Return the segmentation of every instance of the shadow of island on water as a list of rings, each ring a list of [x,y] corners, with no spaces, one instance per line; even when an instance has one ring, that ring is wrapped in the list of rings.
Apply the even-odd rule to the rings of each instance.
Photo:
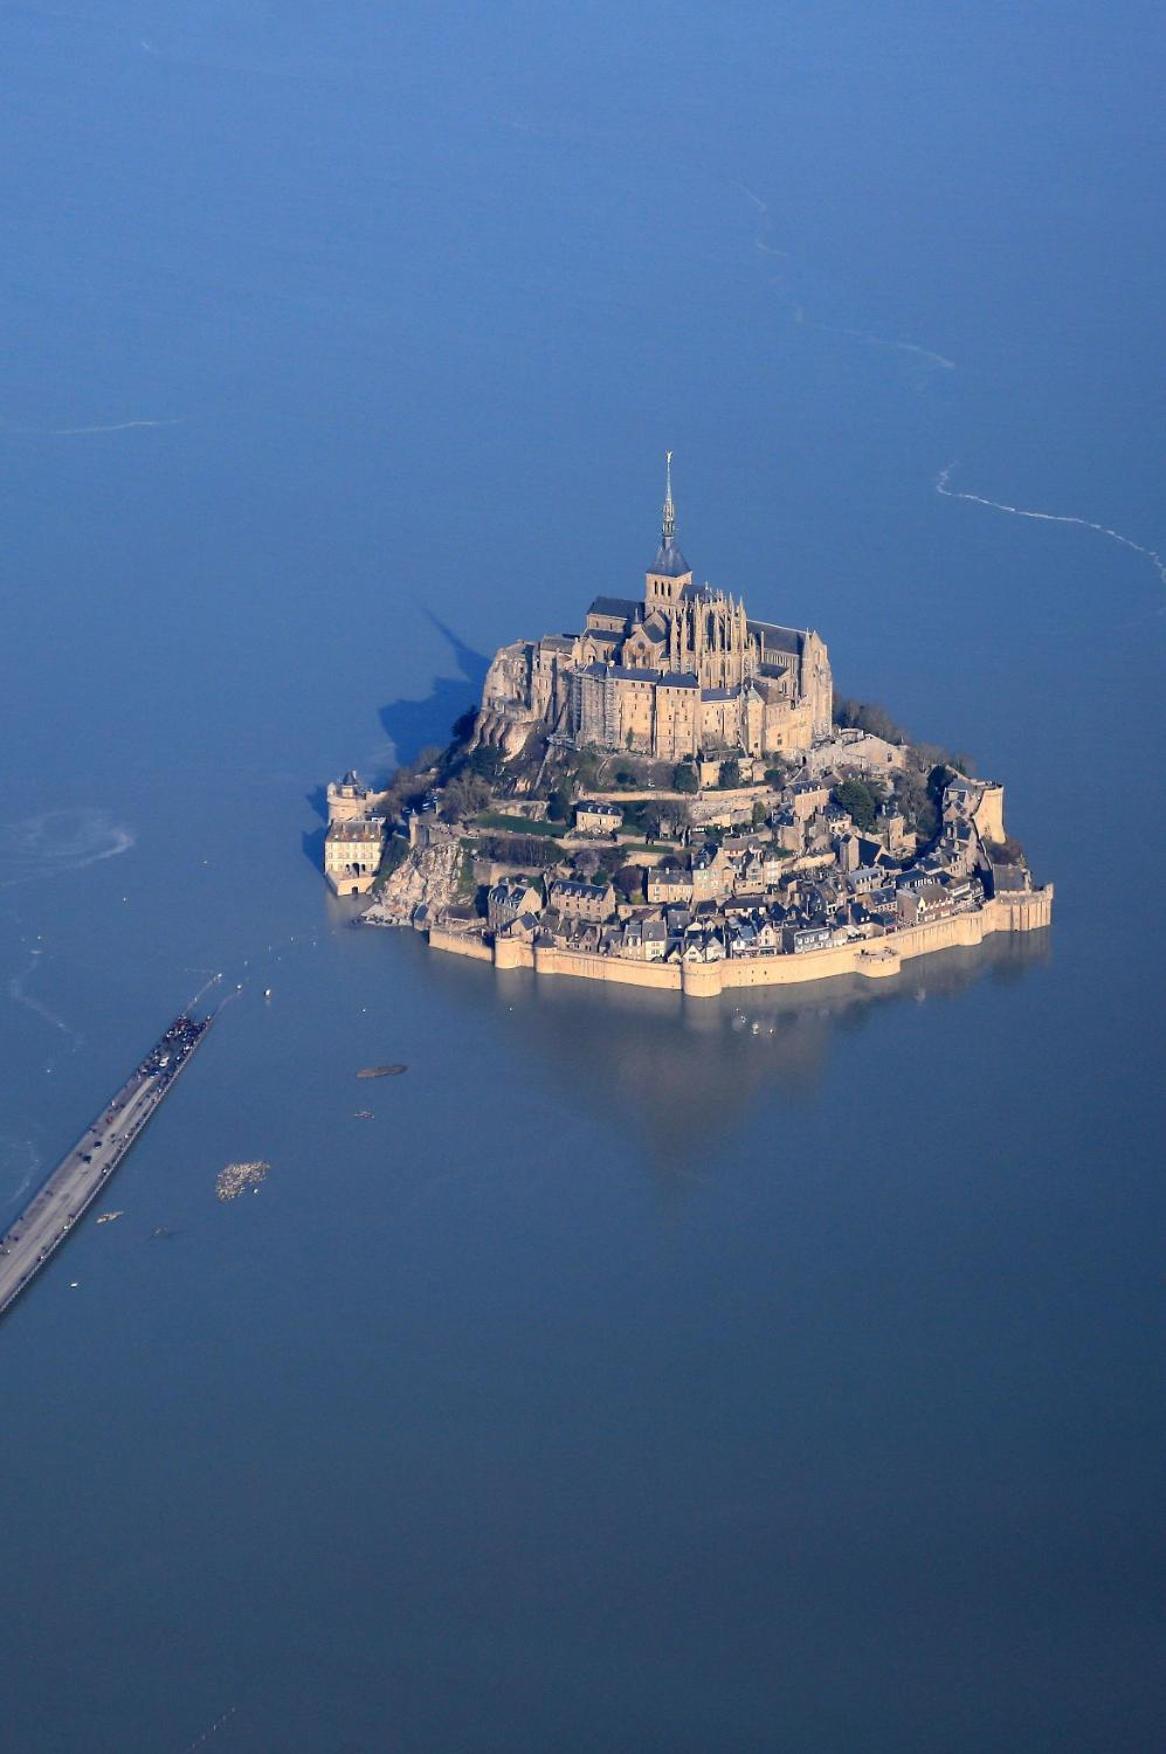
[[[365,776],[375,785],[387,779],[394,768],[414,762],[423,749],[436,745],[443,748],[450,742],[456,722],[479,704],[489,660],[465,644],[457,634],[427,610],[428,618],[442,635],[457,663],[457,677],[434,676],[428,694],[422,699],[401,698],[380,708],[379,719],[392,747],[392,766],[386,773]],[[322,869],[327,818],[327,793],[325,784],[316,784],[305,795],[305,800],[322,826],[302,831],[301,840],[303,855],[317,872]]]
[[[424,747],[436,745],[444,748],[450,740],[454,724],[470,710],[477,709],[489,663],[488,659],[468,646],[448,627],[430,612],[426,612],[433,625],[443,636],[458,666],[457,677],[435,676],[424,699],[400,699],[383,707],[379,715],[382,726],[393,747],[396,765],[413,763]]]

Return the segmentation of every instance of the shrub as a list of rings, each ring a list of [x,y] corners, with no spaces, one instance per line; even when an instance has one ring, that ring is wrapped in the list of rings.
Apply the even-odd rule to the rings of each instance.
[[[630,902],[644,896],[644,869],[637,865],[625,865],[616,871],[613,881],[616,887]]]
[[[489,803],[492,795],[488,781],[480,775],[468,770],[448,782],[442,797],[441,815],[447,822],[456,822],[475,815]]]
[[[905,744],[908,740],[907,734],[881,705],[834,695],[833,721],[841,728],[855,728],[897,744]]]
[[[480,836],[476,843],[479,855],[496,863],[523,866],[533,869],[544,869],[557,863],[563,858],[563,850],[557,841],[533,835],[497,833]]]
[[[877,810],[885,795],[877,782],[850,777],[834,788],[832,795],[834,802],[849,813],[859,828],[868,831],[874,827]]]

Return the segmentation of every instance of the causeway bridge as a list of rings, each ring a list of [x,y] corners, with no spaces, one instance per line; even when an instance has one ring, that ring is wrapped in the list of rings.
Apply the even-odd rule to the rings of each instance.
[[[204,1038],[214,1017],[197,1021],[185,1013],[175,1020],[74,1146],[65,1155],[0,1240],[0,1317],[6,1312],[46,1264],[103,1189]]]

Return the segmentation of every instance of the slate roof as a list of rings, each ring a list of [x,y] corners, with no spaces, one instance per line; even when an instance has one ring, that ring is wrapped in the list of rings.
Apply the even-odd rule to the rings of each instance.
[[[749,619],[747,623],[748,631],[755,636],[760,636],[764,647],[794,655],[800,655],[806,635],[801,631]]]
[[[373,841],[378,841],[382,838],[384,826],[383,819],[356,819],[335,823],[328,828],[326,838],[334,843],[340,842],[367,843]]]
[[[595,598],[589,606],[587,613],[615,617],[621,617],[626,620],[635,619],[643,607],[637,600],[601,595]]]
[[[669,577],[680,577],[690,572],[691,568],[675,541],[671,539],[665,539],[657,551],[653,564],[648,570],[655,575]]]

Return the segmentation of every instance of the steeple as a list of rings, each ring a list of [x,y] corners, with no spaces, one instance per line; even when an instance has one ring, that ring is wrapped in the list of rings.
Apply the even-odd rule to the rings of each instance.
[[[690,580],[691,569],[675,541],[675,507],[672,494],[671,470],[672,452],[666,453],[666,472],[665,495],[662,511],[661,542],[654,561],[648,572],[647,600],[650,604],[674,601],[679,587],[671,582]]]

